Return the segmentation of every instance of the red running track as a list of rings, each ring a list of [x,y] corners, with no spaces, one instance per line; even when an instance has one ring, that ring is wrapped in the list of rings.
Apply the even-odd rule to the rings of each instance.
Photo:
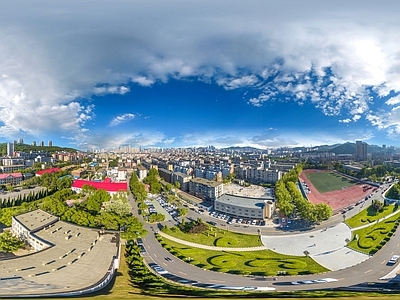
[[[318,192],[318,191],[307,177],[306,174],[312,172],[330,172],[332,171],[314,170],[304,170],[300,175],[300,180],[305,182],[308,186],[311,192],[307,196],[310,202],[314,204],[325,203],[331,206],[332,210],[336,212],[342,209],[355,203],[360,200],[362,200],[376,189],[376,187],[362,183],[356,185],[345,189],[339,190],[323,193]]]

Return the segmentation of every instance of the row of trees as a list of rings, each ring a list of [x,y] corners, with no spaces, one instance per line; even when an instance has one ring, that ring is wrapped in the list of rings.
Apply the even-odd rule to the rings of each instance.
[[[147,198],[148,194],[143,183],[140,182],[135,172],[133,172],[131,178],[130,176],[129,186],[132,193],[135,198],[139,203],[142,202],[144,203],[144,200]]]
[[[276,201],[280,212],[287,216],[294,215],[313,223],[327,220],[332,214],[332,210],[330,206],[324,203],[320,203],[315,205],[308,201],[301,193],[296,184],[298,182],[298,178],[302,170],[301,166],[299,164],[296,168],[287,173],[276,183],[275,190]]]
[[[20,206],[22,203],[35,201],[43,198],[49,195],[54,192],[53,190],[43,189],[42,189],[37,192],[33,192],[33,191],[29,192],[29,194],[22,194],[24,195],[19,194],[16,198],[12,198],[8,197],[7,199],[0,199],[0,209],[6,207]]]
[[[157,169],[153,168],[152,167],[149,171],[147,176],[143,179],[143,183],[148,184],[150,187],[150,193],[155,194],[160,194],[163,188],[162,184],[160,182],[160,177]]]
[[[365,165],[361,170],[357,172],[350,170],[345,169],[342,163],[338,162],[332,164],[333,168],[339,172],[361,179],[362,178],[367,178],[372,181],[378,182],[382,181],[383,178],[387,176],[398,177],[400,176],[400,167],[394,167],[391,165],[376,165],[378,166]]]

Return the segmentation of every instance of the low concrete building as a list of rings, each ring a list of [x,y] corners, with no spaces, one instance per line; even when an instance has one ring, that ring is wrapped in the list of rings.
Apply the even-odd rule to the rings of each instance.
[[[61,221],[56,217],[41,210],[36,210],[13,217],[11,231],[16,235],[24,239],[33,249],[30,254],[0,261],[3,272],[0,272],[0,298],[43,297],[53,298],[79,296],[98,291],[111,282],[119,266],[120,252],[120,243],[119,232],[88,228]]]
[[[271,197],[271,199],[259,198],[251,198],[233,195],[225,194],[215,200],[214,205],[214,209],[219,212],[233,216],[239,218],[254,219],[263,220],[271,218],[274,212],[275,208],[275,203]]]

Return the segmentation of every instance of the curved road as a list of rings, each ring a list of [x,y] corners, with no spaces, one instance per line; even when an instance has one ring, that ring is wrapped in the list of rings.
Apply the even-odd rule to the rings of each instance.
[[[278,291],[310,290],[343,287],[359,284],[365,282],[377,282],[379,279],[392,271],[394,266],[385,265],[390,258],[400,246],[400,235],[393,235],[390,241],[375,255],[361,264],[341,270],[317,275],[295,276],[279,276],[277,281],[273,281],[271,277],[262,277],[244,276],[221,273],[205,270],[191,265],[175,257],[173,263],[164,259],[172,255],[162,247],[155,237],[155,232],[157,225],[145,224],[145,228],[150,232],[147,236],[143,238],[144,244],[148,254],[144,256],[146,263],[156,262],[156,263],[171,273],[181,277],[197,281],[202,283],[217,284],[221,284],[229,286],[273,286]],[[307,280],[324,278],[329,277],[338,279],[337,282],[306,285],[295,285],[289,284],[293,281]],[[329,220],[316,227],[312,230],[317,230],[336,224],[343,221],[343,215],[336,215]],[[235,227],[231,224],[228,229],[241,232],[258,234],[258,227],[250,226],[246,226]],[[278,230],[275,228],[269,228],[263,227],[261,232],[265,235],[266,233],[276,235],[288,233],[293,234],[293,230]],[[205,214],[201,215],[191,211],[187,218],[197,219],[199,216],[204,220],[208,220],[216,221],[216,219]],[[378,199],[382,200],[381,189],[363,205],[368,206],[373,199]],[[346,219],[359,212],[358,205],[354,209],[346,213]],[[137,215],[136,204],[131,194],[129,197],[135,215]],[[217,220],[217,226],[225,227],[222,220]]]

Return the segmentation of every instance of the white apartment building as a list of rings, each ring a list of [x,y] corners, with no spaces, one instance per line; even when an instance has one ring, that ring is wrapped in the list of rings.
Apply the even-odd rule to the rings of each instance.
[[[214,201],[219,197],[223,195],[224,191],[223,186],[224,188],[224,184],[220,182],[212,181],[202,178],[193,178],[189,183],[189,194],[193,195],[206,201]]]

